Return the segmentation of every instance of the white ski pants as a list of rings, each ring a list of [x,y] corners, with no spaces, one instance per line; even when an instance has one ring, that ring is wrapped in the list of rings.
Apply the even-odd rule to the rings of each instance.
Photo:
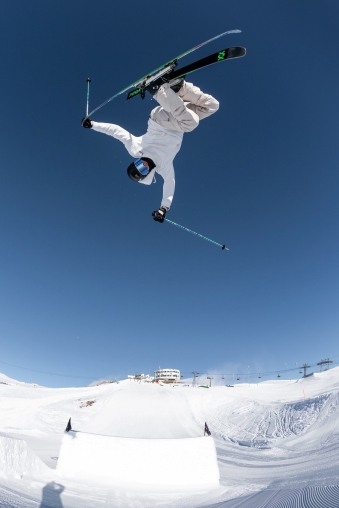
[[[154,98],[161,105],[151,111],[150,118],[158,124],[168,129],[183,132],[189,132],[195,129],[199,125],[199,121],[209,116],[217,111],[219,107],[219,102],[212,96],[204,93],[197,87],[190,83],[184,82],[183,86],[177,94],[171,89],[168,83],[161,86]]]

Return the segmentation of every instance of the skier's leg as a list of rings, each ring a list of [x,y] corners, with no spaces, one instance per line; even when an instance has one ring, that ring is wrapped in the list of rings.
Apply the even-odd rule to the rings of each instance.
[[[154,97],[161,106],[152,110],[150,117],[154,121],[165,128],[182,132],[189,132],[195,129],[199,123],[199,115],[191,108],[188,109],[187,106],[179,96],[171,89],[169,84],[167,83],[162,85],[157,93]]]
[[[209,116],[217,111],[219,107],[219,102],[212,96],[201,91],[198,87],[193,85],[192,83],[184,82],[184,83],[178,94],[181,100],[190,102],[186,106],[186,108],[196,113],[200,120],[205,118]]]

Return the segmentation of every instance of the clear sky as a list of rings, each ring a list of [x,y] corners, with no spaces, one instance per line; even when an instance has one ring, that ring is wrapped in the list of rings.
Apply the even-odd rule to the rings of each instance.
[[[161,2],[154,0],[119,2],[101,1],[24,1],[2,0],[0,10],[1,50],[0,237],[0,362],[0,372],[21,380],[53,386],[83,385],[101,377],[122,377],[135,372],[153,372],[158,366],[178,368],[183,372],[224,372],[271,371],[331,356],[339,358],[338,172],[339,60],[339,3],[332,0],[264,0]],[[182,148],[175,160],[176,192],[168,218],[228,246],[228,252],[171,225],[155,223],[150,215],[160,204],[162,190],[161,177],[151,188],[129,181],[125,171],[131,159],[122,144],[112,138],[80,127],[86,106],[86,78],[91,77],[90,110],[153,68],[203,41],[229,29],[241,29],[243,33],[225,36],[182,60],[182,65],[232,45],[246,46],[246,58],[224,62],[190,75],[195,84],[221,101],[219,112],[202,122],[197,130],[184,136]],[[119,124],[137,136],[145,133],[149,111],[156,106],[155,100],[135,98],[127,103],[122,95],[93,115],[94,120]],[[74,378],[51,376],[6,365],[79,377]]]

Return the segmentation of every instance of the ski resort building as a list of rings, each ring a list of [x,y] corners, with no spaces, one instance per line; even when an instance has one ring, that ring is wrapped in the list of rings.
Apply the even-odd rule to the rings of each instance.
[[[159,369],[154,372],[154,378],[155,382],[161,381],[163,382],[172,383],[176,383],[180,381],[180,371],[175,369]]]
[[[153,382],[153,377],[147,374],[140,374],[136,373],[135,375],[128,375],[128,379],[130,380],[146,382]]]

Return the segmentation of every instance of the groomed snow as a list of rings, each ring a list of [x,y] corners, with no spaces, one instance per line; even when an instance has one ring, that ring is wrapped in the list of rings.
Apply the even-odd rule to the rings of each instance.
[[[131,381],[119,384],[107,399],[104,405],[97,415],[86,424],[79,426],[78,430],[85,432],[121,437],[154,439],[165,438],[172,438],[177,439],[198,437],[202,436],[202,427],[194,418],[184,391],[177,387],[166,388],[157,384],[142,383]]]
[[[206,489],[219,487],[219,473],[216,452],[213,438],[207,437],[176,439],[144,439],[113,437],[71,431],[64,436],[57,466],[57,471],[61,476],[82,480],[88,479],[91,483],[102,483],[120,485],[148,486],[152,489],[156,487],[177,490],[181,488],[194,489],[201,487]]]
[[[225,508],[322,507],[339,508],[339,367],[329,371],[296,381],[269,381],[257,384],[239,384],[233,388],[223,387],[201,388],[148,385],[131,381],[85,388],[53,389],[18,383],[12,380],[0,386],[0,465],[0,506],[12,507],[43,507],[52,506],[60,508],[101,507],[170,507],[174,508],[219,506]],[[65,427],[71,415],[74,429],[84,436],[90,433],[120,440],[155,441],[201,441],[205,420],[211,430],[217,450],[221,486],[210,489],[202,485],[194,493],[183,486],[166,490],[158,483],[152,487],[137,485],[127,477],[124,482],[99,484],[84,476],[75,478],[55,468]],[[170,474],[164,465],[160,474]],[[159,467],[154,477],[160,479]]]

